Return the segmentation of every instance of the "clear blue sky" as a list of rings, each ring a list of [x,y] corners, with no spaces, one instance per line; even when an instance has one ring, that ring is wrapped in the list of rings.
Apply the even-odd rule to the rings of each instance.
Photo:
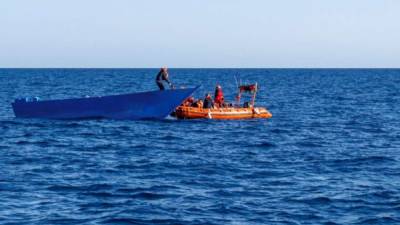
[[[165,65],[173,67],[400,67],[400,0],[394,0],[203,0],[37,0],[3,0],[0,6],[0,67],[158,67]]]

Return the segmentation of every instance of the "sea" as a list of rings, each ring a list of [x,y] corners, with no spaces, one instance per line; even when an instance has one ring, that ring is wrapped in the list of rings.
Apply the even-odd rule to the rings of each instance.
[[[100,119],[88,120],[15,119],[11,105],[15,98],[38,97],[42,100],[109,95],[156,90],[155,77],[159,69],[0,69],[0,224],[327,224],[400,224],[400,69],[169,69],[170,79],[176,87],[202,86],[193,95],[202,99],[206,93],[213,93],[216,85],[221,84],[227,101],[234,101],[238,84],[259,84],[256,105],[266,107],[274,116],[270,119],[257,119],[230,121],[202,120],[178,120],[174,119],[137,121]]]

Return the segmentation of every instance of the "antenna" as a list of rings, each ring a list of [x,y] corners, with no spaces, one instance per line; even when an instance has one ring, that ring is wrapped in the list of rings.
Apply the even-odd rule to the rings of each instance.
[[[240,104],[241,93],[240,91],[241,79],[239,84],[236,76],[236,75],[240,76],[239,75],[238,71],[237,74],[233,77],[235,77],[236,87],[237,85],[238,93],[236,97],[235,96],[236,100],[236,105],[239,106]]]
[[[234,75],[236,85],[237,89],[239,86],[238,81],[236,75]],[[238,76],[238,73],[237,74]]]

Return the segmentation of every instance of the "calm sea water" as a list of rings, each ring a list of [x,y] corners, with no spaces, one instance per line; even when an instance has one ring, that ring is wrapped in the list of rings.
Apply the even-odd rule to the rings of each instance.
[[[48,99],[116,94],[157,89],[154,80],[157,70],[124,69],[0,69],[0,223],[57,224],[400,224],[400,70],[319,70],[219,69],[182,69],[170,71],[172,81],[178,86],[203,85],[194,95],[201,98],[207,92],[212,92],[217,83],[221,84],[228,99],[233,99],[236,88],[234,74],[244,82],[258,82],[260,89],[257,100],[258,105],[267,107],[274,115],[271,120],[214,121],[209,120],[181,121],[170,119],[159,121],[129,121],[95,120],[58,121],[14,118],[10,104],[14,98],[32,96]]]

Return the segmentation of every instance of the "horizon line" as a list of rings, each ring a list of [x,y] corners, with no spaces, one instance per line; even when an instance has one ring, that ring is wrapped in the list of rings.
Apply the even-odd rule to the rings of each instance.
[[[400,67],[168,67],[168,69],[400,69]],[[0,69],[159,69],[162,67],[0,67]]]

